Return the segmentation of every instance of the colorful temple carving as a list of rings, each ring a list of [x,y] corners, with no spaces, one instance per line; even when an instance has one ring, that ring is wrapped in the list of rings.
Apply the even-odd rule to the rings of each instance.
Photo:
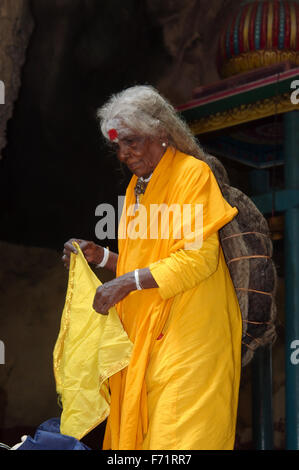
[[[288,61],[293,64],[299,65],[299,4],[295,1],[288,1],[270,0],[266,1],[248,0],[241,3],[228,25],[224,28],[219,37],[218,69],[221,77],[227,77],[261,67]]]

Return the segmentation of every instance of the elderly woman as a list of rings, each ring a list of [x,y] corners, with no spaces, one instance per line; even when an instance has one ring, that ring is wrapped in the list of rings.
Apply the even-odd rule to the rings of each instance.
[[[109,382],[111,394],[111,406],[105,434],[103,449],[233,449],[234,445],[241,360],[241,337],[242,323],[238,302],[219,241],[218,231],[238,213],[223,198],[214,176],[205,160],[204,154],[186,125],[176,114],[174,108],[150,86],[135,86],[113,96],[98,112],[103,136],[114,145],[118,159],[128,167],[133,174],[127,189],[119,230],[119,254],[113,253],[90,241],[76,239],[88,263],[103,266],[116,273],[116,277],[97,289],[93,306],[99,314],[108,314],[110,307],[115,304],[123,326],[134,346],[129,366],[111,377]],[[155,219],[158,224],[157,236],[152,236],[153,214],[152,208],[173,206],[181,208],[189,207],[189,229],[186,234],[186,219],[173,214],[165,233],[161,216]],[[69,265],[70,253],[76,251],[71,240],[64,245],[64,264]],[[132,225],[140,215],[146,213],[146,224]],[[203,212],[195,211],[200,206]]]

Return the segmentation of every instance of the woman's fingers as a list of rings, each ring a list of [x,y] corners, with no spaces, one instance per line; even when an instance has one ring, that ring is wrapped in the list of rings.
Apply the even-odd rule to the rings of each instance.
[[[80,246],[84,241],[80,239],[77,239],[73,238],[69,240],[64,244],[64,251],[63,249],[64,254],[69,254],[67,253],[72,252],[76,254],[78,253],[77,250],[73,244],[73,242],[75,242]]]
[[[64,244],[64,246],[62,260],[66,268],[69,268],[70,260],[71,253],[77,254],[78,252],[74,245],[73,246],[73,242],[77,242],[79,245],[84,241],[82,240],[73,238],[69,240]]]
[[[62,260],[67,267],[69,266],[71,255],[71,253],[78,254],[78,250],[76,248],[73,243],[76,242],[79,246],[86,260],[90,263],[98,264],[98,255],[99,247],[93,242],[80,239],[72,238],[67,241],[64,245]]]
[[[93,308],[96,312],[101,314],[108,315],[109,311],[109,309],[113,306],[108,302],[103,301],[95,296],[93,304]]]
[[[106,315],[109,313],[109,309],[114,305],[114,301],[112,300],[113,296],[108,294],[110,290],[106,284],[102,285],[97,288],[93,303],[93,309],[98,313],[100,313]]]

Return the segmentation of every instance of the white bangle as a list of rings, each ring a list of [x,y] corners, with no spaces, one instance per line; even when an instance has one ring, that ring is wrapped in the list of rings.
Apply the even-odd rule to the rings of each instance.
[[[97,266],[96,264],[96,268],[102,268],[106,266],[104,265],[106,265],[109,258],[109,248],[104,248],[104,253],[102,261]]]
[[[137,268],[134,272],[135,277],[135,281],[137,290],[142,290],[142,288],[140,284],[139,277],[139,271]]]

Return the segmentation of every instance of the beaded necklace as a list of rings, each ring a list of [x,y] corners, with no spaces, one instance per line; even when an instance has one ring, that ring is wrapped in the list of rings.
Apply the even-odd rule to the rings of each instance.
[[[152,174],[147,178],[139,177],[135,186],[134,191],[136,198],[136,203],[135,210],[138,208],[140,200],[140,196],[144,194],[149,181],[151,180]]]

